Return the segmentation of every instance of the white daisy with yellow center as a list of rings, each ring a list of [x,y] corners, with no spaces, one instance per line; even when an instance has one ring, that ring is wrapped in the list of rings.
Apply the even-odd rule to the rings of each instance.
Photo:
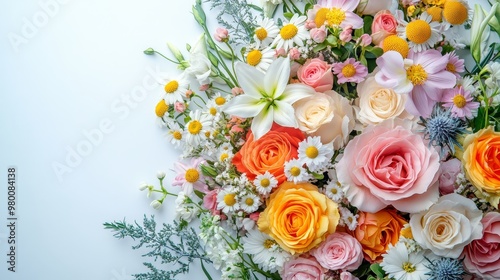
[[[239,199],[238,194],[233,188],[229,188],[225,189],[222,189],[217,195],[217,209],[227,214],[234,212],[240,209]]]
[[[442,40],[441,27],[441,23],[432,20],[432,16],[425,12],[420,15],[420,17],[409,22],[403,22],[402,26],[397,28],[398,35],[403,38],[408,40],[409,47],[415,52],[421,52],[434,47],[434,45]]]
[[[180,128],[179,124],[175,122],[171,122],[167,123],[168,127],[170,127],[166,135],[168,141],[172,144],[177,148],[178,148],[182,147],[185,143],[184,138],[184,132],[182,128]]]
[[[234,155],[232,151],[229,149],[220,149],[219,147],[219,151],[217,155],[217,159],[219,162],[223,162],[230,163]]]
[[[300,16],[295,13],[288,23],[285,22],[278,35],[274,40],[271,46],[277,49],[283,48],[286,52],[291,48],[295,46],[304,46],[304,41],[310,38],[310,33],[306,29],[304,24],[307,18],[306,16]]]
[[[169,119],[169,115],[168,110],[169,110],[169,106],[165,101],[164,99],[161,99],[157,104],[155,108],[155,113],[157,117],[156,123],[161,127],[165,126],[166,122],[165,120],[167,119],[168,120]]]
[[[343,199],[344,195],[341,185],[338,181],[334,180],[331,180],[327,185],[325,189],[325,195],[334,201],[338,203]]]
[[[315,172],[323,170],[327,168],[330,161],[333,155],[333,148],[322,144],[321,139],[319,136],[313,137],[309,136],[308,138],[303,141],[299,143],[298,152],[299,160],[305,164],[306,164],[310,171]]]
[[[289,161],[285,163],[284,168],[285,174],[288,181],[292,181],[296,184],[300,182],[304,182],[311,178],[311,176],[303,166],[302,162],[296,159]]]
[[[257,175],[253,182],[256,188],[257,192],[262,195],[267,195],[271,192],[273,188],[277,187],[278,183],[277,179],[271,174],[267,171],[263,174]]]
[[[257,229],[252,229],[247,232],[246,236],[242,238],[243,249],[244,253],[248,254],[252,256],[252,261],[256,263],[260,268],[266,271],[275,272],[282,268],[285,262],[291,259],[291,255],[280,247],[275,240],[274,240],[269,236],[261,232]]]
[[[190,121],[186,124],[183,137],[185,137],[186,143],[192,146],[198,146],[204,140],[210,136],[212,124],[212,119],[209,115],[201,113],[201,110],[190,111],[189,117],[190,115]]]
[[[256,49],[249,49],[245,56],[246,56],[246,60],[247,64],[254,67],[260,71],[264,73],[266,72],[271,64],[274,60],[275,51],[274,50],[270,48],[260,49],[254,48]]]
[[[243,195],[240,200],[240,205],[243,210],[247,213],[252,213],[256,211],[259,207],[261,203],[260,198],[256,195],[252,193],[248,193],[250,194]]]
[[[447,0],[444,4],[442,11],[442,17],[446,23],[453,25],[461,25],[469,21],[470,21],[470,17],[473,13],[468,4],[467,1],[459,0]]]
[[[175,104],[175,102],[184,102],[183,98],[186,97],[186,93],[189,88],[189,81],[182,75],[178,76],[178,77],[171,79],[168,78],[163,81],[164,96],[163,97],[167,104]]]
[[[263,47],[264,48],[269,46],[281,31],[279,29],[272,18],[268,18],[266,17],[259,23],[254,32],[254,36],[253,37],[255,41],[256,47],[259,48]]]

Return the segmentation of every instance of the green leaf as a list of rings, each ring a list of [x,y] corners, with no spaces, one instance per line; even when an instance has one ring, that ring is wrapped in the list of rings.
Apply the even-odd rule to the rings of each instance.
[[[383,269],[382,268],[379,263],[375,263],[371,265],[370,266],[370,270],[375,273],[377,277],[382,279],[383,278],[385,277],[385,273]]]
[[[290,12],[287,12],[283,14],[284,17],[289,20],[293,17],[294,13]]]
[[[383,49],[379,47],[378,47],[369,46],[365,48],[366,51],[372,54],[376,57],[380,57],[383,53]]]
[[[325,49],[326,49],[327,45],[323,43],[321,44],[316,45],[313,49],[314,52],[317,53]]]
[[[212,52],[208,52],[207,55],[208,53],[208,57],[214,67],[218,67],[219,62],[217,58]]]
[[[213,280],[212,278],[205,267],[202,259],[200,259],[201,266],[204,273],[208,280]]]
[[[201,199],[203,199],[205,195],[203,192],[196,190],[194,190],[195,195]]]

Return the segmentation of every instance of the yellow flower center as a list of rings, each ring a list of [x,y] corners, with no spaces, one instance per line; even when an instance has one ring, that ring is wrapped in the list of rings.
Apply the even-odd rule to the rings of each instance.
[[[247,56],[247,63],[252,66],[255,66],[259,64],[261,60],[262,56],[262,55],[261,51],[257,50],[253,50],[249,52]]]
[[[299,167],[295,166],[290,169],[290,174],[295,177],[299,176],[301,172],[301,169]]]
[[[215,100],[215,103],[219,106],[221,106],[225,104],[226,100],[224,97],[219,96],[219,98],[218,96]]]
[[[403,263],[403,267],[402,267],[407,273],[411,273],[415,271],[416,271],[416,267],[412,264],[408,262],[404,262],[406,263]]]
[[[270,249],[272,246],[276,244],[276,242],[275,241],[270,239],[266,239],[263,244],[266,249]]]
[[[205,134],[205,135],[208,139],[210,136],[210,131],[206,131]]]
[[[164,90],[165,88],[166,93],[170,93],[169,94],[173,93],[178,89],[179,85],[179,83],[177,81],[173,80],[171,81],[165,85]]]
[[[447,0],[444,5],[443,14],[444,17],[450,24],[457,25],[463,24],[468,18],[468,10],[467,8],[462,2],[453,0]]]
[[[345,12],[340,9],[336,8],[331,8],[326,15],[326,19],[329,25],[331,26],[335,26],[339,25],[344,21],[346,17]]]
[[[413,85],[420,85],[424,84],[427,79],[427,73],[426,73],[424,68],[419,64],[415,65],[413,65],[409,67],[406,71],[407,71],[407,78],[411,81]]]
[[[319,153],[318,149],[314,146],[311,146],[307,148],[305,152],[306,156],[313,159],[317,157]]]
[[[414,5],[410,5],[407,9],[407,12],[408,16],[412,16],[414,14],[415,10],[416,9]]]
[[[182,138],[182,133],[179,131],[174,131],[172,134],[174,139],[179,140],[183,139]]]
[[[456,71],[455,65],[451,63],[448,63],[446,67],[446,70],[450,72],[455,73]]]
[[[433,6],[426,9],[427,13],[432,16],[432,21],[441,22],[442,20],[442,8],[435,6]]]
[[[214,116],[216,115],[217,111],[217,109],[213,107],[212,107],[209,109],[209,113]]]
[[[157,104],[155,110],[156,115],[159,117],[163,117],[168,110],[168,106],[162,98]]]
[[[229,156],[227,153],[222,153],[220,156],[220,161],[222,161],[226,160]]]
[[[260,181],[260,185],[264,188],[266,188],[270,186],[270,180],[266,178],[265,178]]]
[[[339,191],[335,188],[332,188],[331,191],[332,194],[337,194],[338,192]]]
[[[186,181],[190,183],[194,183],[198,180],[200,176],[199,172],[195,169],[191,168],[186,171],[185,176]]]
[[[356,74],[356,70],[355,67],[351,64],[346,64],[342,69],[342,71],[341,71],[344,76],[345,77],[350,78],[348,77],[352,77]]]
[[[252,206],[254,204],[254,200],[253,199],[249,197],[250,198],[246,198],[245,203],[247,206]]]
[[[189,123],[188,128],[189,133],[193,134],[197,134],[201,131],[202,127],[202,125],[199,121],[195,120],[193,120]]]
[[[314,20],[316,25],[318,28],[322,26],[325,22],[327,20],[326,17],[329,10],[328,8],[322,8],[318,10],[316,14],[315,20]]]
[[[426,42],[431,36],[431,34],[432,34],[430,25],[426,21],[418,19],[411,22],[407,24],[406,29],[406,34],[408,39],[413,42],[417,44],[421,44]]]
[[[413,237],[412,232],[410,227],[406,227],[408,228],[402,228],[401,231],[401,236],[402,236],[409,239],[413,239]]]
[[[465,107],[466,103],[467,103],[465,97],[461,95],[455,95],[453,98],[453,102],[456,107],[461,108]]]
[[[280,33],[281,37],[285,40],[287,40],[291,39],[296,36],[298,32],[298,28],[293,24],[287,24],[281,28]]]
[[[267,38],[268,34],[265,28],[261,27],[256,30],[255,29],[255,34],[260,41],[261,41]]]
[[[236,202],[236,198],[235,200],[236,195],[231,193],[230,194],[226,194],[223,199],[225,204],[228,206],[233,206]]]
[[[409,46],[406,40],[403,39],[395,35],[390,35],[383,40],[382,47],[384,52],[391,51],[395,51],[399,52],[402,56],[404,58],[406,58],[408,54],[409,50]]]

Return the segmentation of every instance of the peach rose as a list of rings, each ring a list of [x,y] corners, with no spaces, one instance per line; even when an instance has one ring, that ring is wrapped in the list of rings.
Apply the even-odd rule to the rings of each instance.
[[[293,254],[307,252],[324,241],[328,234],[334,233],[338,224],[340,217],[337,204],[319,192],[317,187],[309,183],[303,183],[295,184],[291,182],[285,182],[279,186],[277,190],[271,195],[267,202],[267,206],[260,216],[258,222],[258,226],[259,230],[269,235],[285,250]]]
[[[478,190],[476,194],[490,202],[497,210],[500,198],[500,139],[500,132],[495,132],[492,126],[488,128],[480,130],[474,134],[466,135],[463,146],[464,150],[462,161],[467,177]]]
[[[298,69],[297,74],[299,81],[314,88],[318,92],[322,92],[333,89],[333,74],[331,70],[331,65],[324,61],[318,58],[312,58],[314,59],[309,59]]]
[[[356,11],[364,15],[374,15],[378,12],[382,10],[387,10],[391,8],[392,4],[392,0],[361,0],[359,3]]]
[[[343,147],[348,141],[350,132],[354,129],[355,123],[354,111],[348,100],[334,91],[327,91],[324,93],[317,93],[312,96],[300,100],[294,103],[295,113],[296,118],[299,124],[299,129],[311,136],[319,136],[323,144],[333,142],[334,148],[339,149]]]
[[[389,10],[383,10],[376,13],[373,20],[371,30],[372,28],[372,35],[371,33],[373,43],[380,46],[383,40],[390,35],[397,35],[396,29],[398,24],[395,18]]]
[[[395,211],[397,210],[389,209],[384,209],[375,213],[359,212],[358,225],[353,232],[353,236],[361,243],[366,260],[373,263],[382,260],[382,254],[386,253],[389,248],[389,244],[395,245],[399,240],[401,229],[408,222]]]
[[[246,142],[236,154],[233,158],[233,163],[239,172],[245,173],[250,180],[254,180],[257,175],[264,174],[267,170],[277,179],[279,184],[287,180],[284,171],[284,163],[292,159],[297,158],[299,152],[297,152],[299,143],[305,139],[304,135],[300,130],[292,128],[287,128],[274,124],[270,131],[256,141],[251,131],[247,134],[247,138]]]

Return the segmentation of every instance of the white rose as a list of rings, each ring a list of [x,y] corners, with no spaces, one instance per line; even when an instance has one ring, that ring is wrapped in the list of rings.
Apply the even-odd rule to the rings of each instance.
[[[180,220],[184,220],[188,222],[189,222],[194,218],[195,218],[199,211],[198,208],[196,208],[186,203],[187,199],[189,199],[185,194],[183,191],[179,192],[177,197],[175,201],[176,207],[176,219]]]
[[[341,149],[348,141],[350,132],[354,129],[355,122],[353,109],[348,100],[334,91],[327,91],[324,93],[316,93],[312,96],[305,98],[294,103],[295,115],[299,125],[300,130],[311,136],[319,136],[324,144],[332,142],[335,149]]]
[[[385,10],[390,10],[392,5],[393,5],[393,1],[391,0],[361,0],[358,5],[357,10],[357,12],[362,14],[365,15],[375,15],[378,11]]]
[[[478,239],[482,237],[482,212],[477,207],[474,202],[458,194],[452,193],[439,198],[438,202],[432,206],[426,211],[411,215],[410,224],[413,236],[416,241],[422,248],[431,250],[435,255],[450,258],[458,258],[461,254],[465,246],[473,240]]]
[[[191,76],[196,79],[199,83],[201,85],[209,84],[211,80],[210,81],[210,76],[212,72],[211,63],[207,56],[207,49],[205,40],[205,36],[206,35],[202,34],[194,45],[190,50],[189,65],[185,70],[187,74]]]
[[[357,111],[359,121],[365,125],[372,124],[377,124],[387,119],[398,117],[404,118],[411,116],[405,112],[405,106],[407,97],[408,96],[396,93],[393,89],[386,88],[376,83],[374,75],[370,75],[367,79],[357,85],[357,90],[359,98],[355,101],[359,108]]]

